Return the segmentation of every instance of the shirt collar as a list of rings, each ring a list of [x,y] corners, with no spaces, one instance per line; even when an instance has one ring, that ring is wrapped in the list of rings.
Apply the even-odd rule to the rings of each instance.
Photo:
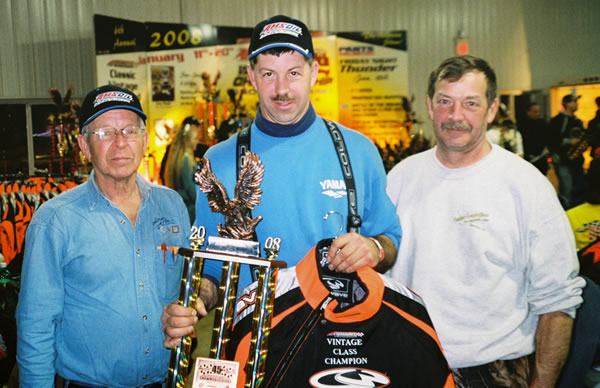
[[[89,211],[94,210],[103,200],[109,203],[110,201],[101,191],[98,187],[95,181],[95,170],[93,169],[89,176],[87,181],[89,190]],[[140,191],[142,198],[142,202],[150,199],[151,193],[151,186],[138,172],[136,175],[136,183]]]
[[[268,120],[262,115],[260,107],[258,108],[255,123],[258,129],[270,136],[277,137],[290,137],[298,135],[304,132],[313,124],[316,119],[316,113],[311,102],[307,111],[301,119],[296,123],[287,125],[274,123]]]

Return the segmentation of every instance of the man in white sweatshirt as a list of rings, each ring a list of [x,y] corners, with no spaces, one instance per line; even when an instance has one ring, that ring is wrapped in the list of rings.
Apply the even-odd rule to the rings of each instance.
[[[568,221],[551,184],[533,165],[487,140],[486,129],[498,110],[496,75],[485,60],[469,56],[446,59],[430,76],[427,101],[429,116],[433,123],[438,146],[408,158],[393,168],[388,175],[388,193],[397,209],[404,235],[395,264],[388,273],[423,297],[459,387],[494,387],[511,386],[554,387],[568,353],[575,311],[582,301],[581,294],[585,281],[578,276],[578,263],[573,238]]]

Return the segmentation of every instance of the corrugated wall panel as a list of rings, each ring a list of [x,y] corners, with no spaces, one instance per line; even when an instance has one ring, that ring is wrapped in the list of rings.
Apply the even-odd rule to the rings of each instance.
[[[133,0],[127,1],[105,0],[84,1],[72,0],[0,0],[0,30],[2,38],[0,42],[0,99],[33,98],[48,98],[48,87],[55,87],[64,92],[71,84],[79,97],[95,85],[95,60],[93,18],[95,13],[140,21],[179,22],[181,18],[180,1],[172,1],[168,7],[162,0]]]
[[[600,76],[600,58],[597,51],[600,46],[600,0],[579,0],[563,2],[551,2],[551,6],[536,6],[536,2],[532,3],[525,1],[523,5],[523,16],[525,20],[526,37],[531,58],[532,86],[537,89],[544,88],[557,83],[562,80],[566,81],[587,76]]]
[[[454,39],[460,29],[469,37],[472,53],[486,58],[497,70],[501,90],[546,88],[559,80],[600,74],[600,62],[590,50],[600,45],[600,0],[574,0],[566,2],[543,0],[372,0],[279,0],[176,0],[93,0],[89,1],[67,0],[0,0],[0,98],[46,98],[48,87],[55,86],[62,90],[72,84],[79,96],[95,85],[93,13],[141,21],[195,23],[250,27],[263,18],[279,13],[284,13],[304,20],[312,30],[347,31],[404,29],[408,32],[409,66],[409,87],[418,99],[417,112],[425,119],[425,91],[428,74],[442,59],[454,54]]]
[[[23,78],[20,73],[20,69],[17,65],[19,61],[19,57],[17,47],[17,40],[16,33],[17,29],[14,25],[13,9],[11,1],[7,0],[0,0],[0,15],[6,15],[0,17],[2,19],[0,22],[0,96],[17,95],[16,91],[22,89],[22,85],[19,85],[19,80]],[[15,91],[13,94],[9,91]]]

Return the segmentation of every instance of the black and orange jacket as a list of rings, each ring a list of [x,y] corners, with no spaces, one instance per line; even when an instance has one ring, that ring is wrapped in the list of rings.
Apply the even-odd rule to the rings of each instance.
[[[321,265],[332,240],[324,240],[314,247],[296,267],[279,271],[271,330],[268,339],[264,387],[347,387],[351,386],[390,387],[454,387],[454,381],[436,334],[424,305],[419,297],[407,288],[369,268],[364,268],[351,275],[333,273]],[[254,284],[245,289],[238,301],[237,319],[227,353],[240,363],[238,386],[243,386],[249,350],[252,320]]]
[[[60,193],[78,185],[72,178],[64,177],[57,181],[51,177],[32,177],[24,181],[20,180],[14,181],[0,181],[0,260],[4,260],[5,264],[9,264],[14,260],[22,262],[24,254],[23,250],[26,231],[34,213],[41,203],[45,202]],[[20,264],[16,267],[20,269]]]

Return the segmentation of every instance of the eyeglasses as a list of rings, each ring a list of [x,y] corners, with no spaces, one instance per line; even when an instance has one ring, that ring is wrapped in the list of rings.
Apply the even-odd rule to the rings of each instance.
[[[118,132],[122,132],[121,133],[124,139],[129,140],[136,140],[142,132],[142,128],[136,125],[133,125],[118,129],[111,127],[106,127],[100,128],[90,131],[93,134],[97,136],[99,140],[103,141],[107,141],[114,140],[116,137]]]

